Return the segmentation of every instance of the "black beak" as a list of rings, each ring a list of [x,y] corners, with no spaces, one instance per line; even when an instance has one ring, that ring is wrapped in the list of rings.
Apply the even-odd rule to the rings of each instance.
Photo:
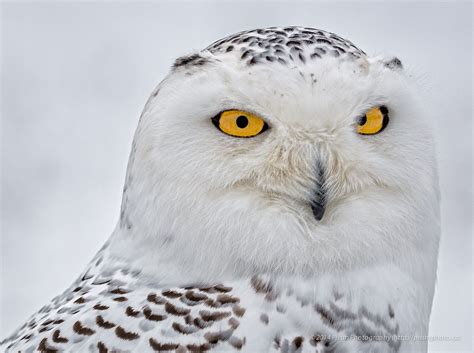
[[[320,221],[322,218],[325,212],[325,205],[320,203],[311,202],[311,208],[314,216],[317,221]]]
[[[315,189],[313,193],[313,196],[310,202],[311,209],[316,220],[319,221],[323,218],[325,211],[326,207],[326,203],[325,180],[325,175],[323,166],[318,162],[318,172],[317,170],[318,177],[316,181]]]

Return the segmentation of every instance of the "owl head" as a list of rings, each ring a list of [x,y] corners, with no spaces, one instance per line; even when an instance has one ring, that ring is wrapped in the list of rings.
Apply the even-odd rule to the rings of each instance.
[[[193,279],[259,272],[312,274],[316,272],[390,262],[413,266],[418,261],[429,261],[436,254],[437,238],[432,236],[439,224],[436,164],[429,119],[417,97],[417,92],[398,58],[370,57],[349,41],[329,32],[303,27],[271,28],[238,33],[214,43],[202,51],[177,59],[168,75],[151,95],[140,119],[133,144],[126,179],[120,220],[115,233],[122,240],[114,246],[117,254],[132,253],[132,260],[153,271],[160,266],[174,275],[176,268],[185,269]]]

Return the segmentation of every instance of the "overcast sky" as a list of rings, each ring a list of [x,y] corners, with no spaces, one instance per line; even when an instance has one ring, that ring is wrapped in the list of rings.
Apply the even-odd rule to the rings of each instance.
[[[71,283],[112,231],[118,216],[128,154],[138,117],[149,94],[167,72],[174,58],[204,47],[215,40],[240,30],[276,25],[302,25],[329,30],[349,39],[370,54],[394,54],[401,58],[405,66],[417,81],[432,113],[437,135],[442,195],[443,238],[441,242],[439,276],[431,323],[431,335],[462,336],[460,342],[432,342],[431,351],[471,351],[472,345],[472,134],[472,3],[388,2],[318,3],[314,2],[244,2],[115,3],[99,2],[54,3],[2,3],[1,95],[2,141],[2,170],[1,317],[0,336],[8,334],[32,313]]]

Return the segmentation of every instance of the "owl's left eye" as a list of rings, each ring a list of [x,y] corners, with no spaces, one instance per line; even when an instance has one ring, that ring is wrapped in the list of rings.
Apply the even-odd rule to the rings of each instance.
[[[375,107],[371,109],[362,116],[358,118],[357,124],[356,128],[358,133],[364,135],[372,135],[376,134],[380,132],[387,126],[389,121],[388,110],[384,105],[379,107]]]
[[[264,120],[256,115],[251,113],[239,110],[227,110],[220,113],[212,119],[213,124],[222,132],[228,135],[236,137],[253,137],[265,131],[269,127]]]

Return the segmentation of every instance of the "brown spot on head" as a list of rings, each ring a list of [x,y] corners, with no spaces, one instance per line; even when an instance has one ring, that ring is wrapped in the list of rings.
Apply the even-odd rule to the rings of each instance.
[[[176,59],[173,65],[173,69],[177,69],[181,67],[185,67],[188,68],[194,66],[201,66],[211,61],[209,59],[202,56],[198,53],[196,53],[191,55],[180,57]]]
[[[116,336],[122,339],[127,340],[134,340],[139,338],[140,336],[138,333],[127,331],[123,328],[121,326],[117,326],[115,330],[115,332]]]
[[[399,70],[403,68],[403,65],[400,59],[396,57],[394,57],[388,60],[385,60],[384,65],[390,69],[393,70]]]
[[[260,321],[266,325],[268,325],[269,321],[269,318],[267,314],[266,313],[262,313],[260,316]]]

